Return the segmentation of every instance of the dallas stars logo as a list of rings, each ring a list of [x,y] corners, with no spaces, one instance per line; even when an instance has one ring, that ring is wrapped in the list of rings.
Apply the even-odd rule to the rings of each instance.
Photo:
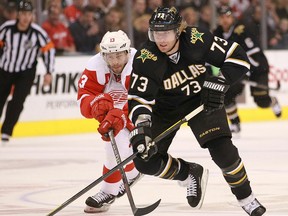
[[[234,31],[235,33],[239,35],[240,35],[244,32],[245,26],[244,25],[240,25],[238,26],[234,29]]]
[[[150,52],[150,51],[146,49],[143,49],[139,52],[141,52],[140,56],[139,56],[135,59],[141,59],[142,61],[142,63],[144,63],[146,59],[151,59],[149,60],[157,61],[157,56],[156,56]]]
[[[192,28],[191,35],[191,43],[195,44],[197,41],[198,40],[200,40],[203,44],[204,42],[202,38],[202,36],[205,34],[203,33],[198,32],[196,28]]]

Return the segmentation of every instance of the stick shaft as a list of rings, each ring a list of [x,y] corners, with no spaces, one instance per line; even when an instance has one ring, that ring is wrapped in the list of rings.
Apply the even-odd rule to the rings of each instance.
[[[62,204],[54,210],[47,215],[48,216],[52,216],[54,215],[61,210],[80,197],[98,184],[108,177],[117,170],[125,165],[135,158],[138,153],[137,151],[130,156],[124,160],[119,164],[100,177],[87,186],[69,199]]]
[[[123,167],[120,167],[120,170],[122,177],[123,182],[126,192],[130,205],[131,208],[133,213],[137,211],[137,208],[134,201],[129,185],[127,177],[125,173],[125,171]],[[112,147],[116,160],[117,164],[119,164],[121,163],[121,159],[119,151],[117,147],[117,145],[114,137],[113,130],[112,130],[108,133],[110,138]]]
[[[134,152],[132,155],[127,158],[103,175],[97,179],[89,185],[80,191],[62,204],[54,210],[47,215],[48,216],[52,216],[54,215],[61,210],[80,197],[98,184],[117,170],[121,168],[132,160],[137,156],[138,152]],[[188,121],[198,114],[204,109],[204,105],[201,105],[198,107],[183,118],[174,124],[159,135],[153,140],[156,143],[178,128],[184,123]]]
[[[260,88],[266,90],[279,90],[280,88],[280,83],[281,82],[277,81],[277,87],[273,88],[274,87],[270,87],[267,85],[260,84],[256,82],[248,80],[243,80],[242,83],[245,84],[249,85],[253,87]]]

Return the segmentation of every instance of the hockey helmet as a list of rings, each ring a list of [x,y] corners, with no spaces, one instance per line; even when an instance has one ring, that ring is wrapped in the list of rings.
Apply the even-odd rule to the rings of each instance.
[[[19,2],[18,7],[18,11],[33,11],[33,6],[31,1],[25,0],[23,0]]]
[[[150,30],[155,31],[164,31],[176,29],[180,27],[182,21],[182,17],[180,15],[178,11],[175,7],[158,7],[153,13],[149,21],[149,26]]]
[[[125,51],[130,52],[130,47],[131,43],[129,38],[128,38],[127,34],[122,31],[123,30],[117,30],[119,31],[114,31],[112,32],[108,31],[103,37],[101,43],[100,41],[100,46],[101,52],[102,54],[114,52],[118,52]]]
[[[218,14],[221,15],[227,15],[228,16],[233,15],[233,11],[232,8],[226,5],[222,5],[224,6],[220,6],[217,11],[218,11]]]

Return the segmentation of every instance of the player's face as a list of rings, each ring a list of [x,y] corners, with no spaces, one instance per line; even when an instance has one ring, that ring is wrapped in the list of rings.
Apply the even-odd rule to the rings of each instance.
[[[224,31],[224,32],[228,32],[231,26],[233,25],[234,19],[232,15],[228,15],[224,14],[222,15],[220,15],[219,18],[219,25],[221,25]]]
[[[153,34],[154,40],[158,48],[161,52],[166,53],[172,49],[175,44],[176,40],[176,34],[175,30],[170,30],[166,31],[153,31]]]
[[[22,30],[23,30],[27,29],[31,22],[32,22],[33,18],[33,13],[29,11],[19,11],[18,14],[18,18],[19,22],[18,24],[21,29]]]
[[[121,52],[117,52],[107,53],[103,56],[105,61],[110,69],[116,74],[121,74],[121,73],[123,69],[127,63],[128,61],[129,55],[126,50]]]

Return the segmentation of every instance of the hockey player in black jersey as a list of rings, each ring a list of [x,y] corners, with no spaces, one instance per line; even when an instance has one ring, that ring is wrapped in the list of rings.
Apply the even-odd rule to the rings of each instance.
[[[171,133],[156,144],[150,143],[153,139],[176,122],[183,118],[201,104],[205,105],[204,110],[188,121],[188,125],[202,148],[207,148],[213,160],[222,171],[224,178],[244,210],[251,216],[262,216],[266,210],[253,195],[249,180],[242,160],[239,155],[238,151],[231,141],[231,135],[224,107],[224,96],[229,86],[240,81],[249,70],[250,66],[245,51],[236,43],[214,36],[207,30],[194,27],[187,27],[175,7],[167,8],[160,7],[152,15],[149,22],[149,41],[135,54],[128,98],[129,108],[129,115],[136,127],[130,134],[130,139],[134,152],[138,152],[138,146],[146,148],[133,161],[140,172],[149,175],[153,175],[164,179],[177,180],[182,184],[187,186],[187,199],[190,206],[195,207],[201,207],[205,191],[208,175],[208,171],[199,164],[188,162],[180,158],[174,158],[167,152],[177,130]],[[222,74],[218,77],[207,76],[205,62],[220,68]],[[218,90],[212,87],[216,85],[221,86]]]
[[[250,80],[263,85],[268,86],[269,65],[264,53],[260,48],[259,43],[247,24],[241,21],[236,21],[232,13],[232,9],[228,6],[223,6],[218,9],[219,17],[219,25],[214,32],[214,35],[225,39],[234,41],[241,45],[246,52],[250,61],[251,66],[250,70],[251,70]],[[231,86],[226,95],[225,100],[225,106],[228,117],[231,123],[230,126],[231,131],[237,133],[241,131],[240,123],[240,119],[237,110],[237,105],[235,99],[242,92],[244,88],[244,84],[240,83]],[[271,107],[276,117],[280,117],[282,112],[281,113],[281,108],[276,98],[269,95],[269,90],[267,89],[256,88],[251,86],[250,91],[255,103],[262,108],[266,108]]]

